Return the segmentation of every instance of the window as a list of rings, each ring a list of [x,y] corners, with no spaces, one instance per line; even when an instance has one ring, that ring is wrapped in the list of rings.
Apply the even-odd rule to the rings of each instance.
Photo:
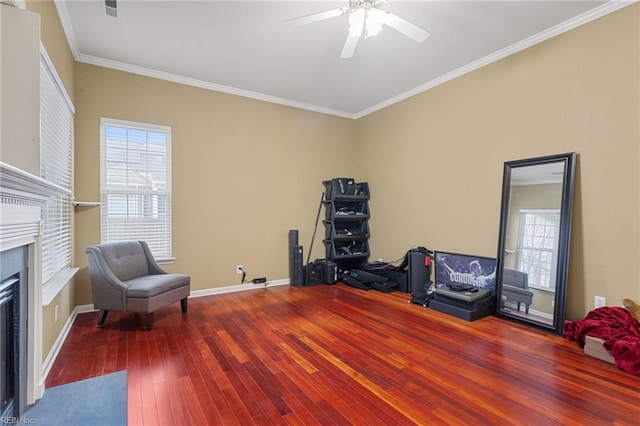
[[[72,248],[72,189],[73,145],[73,120],[74,108],[44,50],[41,55],[40,78],[40,169],[41,177],[61,187],[60,194],[49,199],[42,208],[42,280],[44,290],[49,286],[54,287],[54,282],[66,283],[71,266]]]
[[[522,210],[520,214],[518,248],[518,270],[528,273],[530,287],[546,290],[555,290],[555,281],[559,223],[560,219],[560,210]]]
[[[171,128],[163,126],[101,118],[101,230],[103,243],[127,240],[143,240],[147,242],[155,258],[159,260],[172,260],[171,227],[171,170],[170,166],[171,138]]]

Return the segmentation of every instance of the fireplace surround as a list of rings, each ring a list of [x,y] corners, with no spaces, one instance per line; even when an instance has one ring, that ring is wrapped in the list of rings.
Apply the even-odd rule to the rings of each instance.
[[[44,388],[42,369],[42,288],[41,265],[41,207],[52,196],[68,193],[68,191],[39,177],[0,161],[0,266],[5,258],[12,265],[15,257],[21,257],[25,264],[17,274],[23,286],[18,291],[20,303],[11,302],[2,313],[7,317],[17,317],[13,310],[22,305],[20,321],[26,330],[12,329],[11,334],[22,335],[24,340],[18,342],[16,347],[21,350],[22,362],[16,363],[19,370],[14,372],[20,389],[13,391],[17,397],[12,414],[19,416],[27,405],[31,405],[41,398]],[[7,268],[0,278],[8,289],[7,279],[15,276],[15,272]]]

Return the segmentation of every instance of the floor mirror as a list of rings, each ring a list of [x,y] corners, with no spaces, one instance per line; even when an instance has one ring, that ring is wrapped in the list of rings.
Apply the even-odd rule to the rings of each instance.
[[[496,315],[511,320],[521,322],[562,335],[567,294],[567,280],[576,153],[569,153],[505,162],[504,168],[496,274]]]

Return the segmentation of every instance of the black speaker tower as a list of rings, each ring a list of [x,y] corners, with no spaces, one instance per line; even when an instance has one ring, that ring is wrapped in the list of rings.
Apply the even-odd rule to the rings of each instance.
[[[298,230],[289,230],[288,237],[288,253],[289,275],[290,283],[293,284],[294,270],[294,249],[298,244]]]
[[[426,265],[426,257],[428,255],[424,252],[416,250],[410,250],[408,254],[408,289],[414,297],[418,296],[425,291],[425,285],[429,280],[429,269]]]
[[[290,282],[296,287],[300,287],[304,286],[304,278],[303,255],[303,247],[299,245],[295,245],[293,249],[293,255],[292,253],[293,261],[293,271],[292,278]]]

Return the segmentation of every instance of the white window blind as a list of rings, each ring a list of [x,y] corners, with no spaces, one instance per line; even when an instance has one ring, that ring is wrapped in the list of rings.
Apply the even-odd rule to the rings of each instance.
[[[44,53],[41,57],[40,80],[40,157],[41,177],[63,188],[63,194],[50,198],[42,208],[42,280],[45,287],[59,274],[71,267],[72,247],[72,178],[73,156],[73,119],[74,109],[64,90],[54,69]]]
[[[147,242],[155,258],[159,260],[172,259],[171,222],[171,127],[101,118],[101,227],[102,243],[129,240],[143,240]]]
[[[529,278],[529,286],[536,288],[554,291],[557,262],[558,236],[560,217],[560,210],[552,210],[521,210],[520,215],[518,249],[518,270],[526,272]]]

